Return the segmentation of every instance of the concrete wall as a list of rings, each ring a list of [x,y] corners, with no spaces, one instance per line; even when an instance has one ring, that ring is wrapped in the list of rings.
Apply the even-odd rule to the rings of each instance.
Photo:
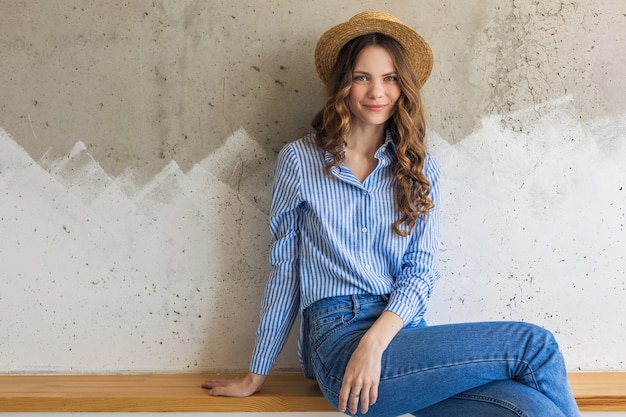
[[[3,1],[0,17],[0,265],[0,372],[191,372],[247,369],[261,292],[267,277],[269,187],[272,164],[280,147],[305,132],[322,99],[322,86],[314,74],[312,52],[318,36],[327,28],[365,9],[382,9],[395,14],[430,40],[435,54],[435,69],[424,91],[430,122],[430,144],[443,169],[442,277],[428,316],[432,323],[509,319],[535,322],[556,332],[571,370],[624,370],[626,267],[624,222],[626,215],[626,99],[623,69],[626,65],[626,2],[607,0],[525,0],[308,2],[230,1]],[[298,367],[293,338],[277,365],[281,370]]]

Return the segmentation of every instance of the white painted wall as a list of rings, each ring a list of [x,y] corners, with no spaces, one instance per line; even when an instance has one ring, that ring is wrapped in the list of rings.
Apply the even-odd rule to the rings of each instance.
[[[547,327],[556,332],[571,370],[625,370],[625,299],[626,113],[624,69],[626,2],[499,0],[459,2],[318,2],[313,13],[298,2],[179,2],[139,1],[130,3],[66,1],[60,6],[38,1],[4,5],[0,21],[0,197],[0,372],[211,372],[247,370],[261,293],[267,274],[269,185],[271,168],[278,148],[301,135],[318,106],[321,89],[312,69],[312,48],[321,31],[365,8],[381,8],[396,14],[430,40],[436,55],[435,70],[424,92],[431,123],[430,144],[443,169],[442,279],[435,292],[428,318],[433,323],[484,320],[527,320]],[[293,338],[277,365],[278,370],[298,367]]]
[[[572,117],[573,97],[565,97],[517,112],[513,116],[523,118],[525,113],[533,113],[537,120],[526,125],[527,132],[517,132],[502,127],[502,117],[496,115],[483,119],[483,127],[454,145],[450,145],[434,134],[431,143],[434,153],[441,162],[444,173],[442,251],[443,279],[435,293],[429,314],[432,323],[455,322],[461,317],[474,321],[487,320],[523,320],[537,323],[555,331],[570,368],[588,370],[623,370],[626,365],[626,328],[624,300],[626,291],[626,115],[582,122]]]
[[[242,130],[226,141],[224,149],[236,149],[236,153],[217,151],[184,174],[173,161],[148,183],[138,188],[130,173],[114,178],[107,175],[79,142],[66,157],[51,161],[43,159],[37,163],[5,133],[0,130],[0,158],[3,198],[0,202],[2,238],[1,245],[3,277],[0,299],[3,319],[0,331],[3,372],[106,372],[111,371],[160,372],[243,369],[247,367],[260,296],[267,271],[267,215],[242,195],[267,188],[268,172],[260,169],[258,178],[250,177],[234,190],[222,180],[249,160],[261,161],[264,154]]]

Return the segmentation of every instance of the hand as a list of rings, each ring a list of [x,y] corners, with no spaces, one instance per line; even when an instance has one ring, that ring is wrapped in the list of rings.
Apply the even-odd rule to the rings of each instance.
[[[373,405],[377,400],[379,383],[381,370],[382,352],[379,354],[361,343],[354,352],[346,368],[344,375],[342,386],[340,391],[338,408],[340,412],[345,412],[348,407],[351,414],[355,415],[360,405],[361,413],[367,413],[369,406]]]
[[[246,397],[260,391],[267,376],[253,373],[249,373],[243,378],[235,378],[223,379],[207,380],[202,384],[202,388],[208,389],[209,395],[215,396]]]
[[[382,355],[391,341],[404,325],[402,319],[394,313],[385,310],[363,337],[348,362],[340,391],[338,409],[344,413],[349,406],[350,413],[355,414],[360,402],[362,414],[366,414],[370,406],[375,404],[378,398],[378,390],[381,372]]]

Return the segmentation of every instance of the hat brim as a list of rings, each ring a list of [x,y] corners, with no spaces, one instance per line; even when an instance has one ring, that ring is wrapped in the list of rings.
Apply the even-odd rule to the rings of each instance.
[[[363,35],[374,33],[380,33],[388,36],[400,43],[408,55],[412,67],[422,87],[431,74],[433,63],[433,54],[431,48],[424,38],[415,31],[402,23],[384,19],[369,18],[356,21],[352,20],[339,24],[326,31],[320,38],[315,49],[315,59],[317,74],[326,85],[330,73],[336,62],[339,52],[343,46],[351,40]]]

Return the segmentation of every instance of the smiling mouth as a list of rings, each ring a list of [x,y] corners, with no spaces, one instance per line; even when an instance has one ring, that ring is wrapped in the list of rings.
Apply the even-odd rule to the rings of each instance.
[[[365,105],[366,108],[372,111],[380,111],[386,108],[386,105]]]

